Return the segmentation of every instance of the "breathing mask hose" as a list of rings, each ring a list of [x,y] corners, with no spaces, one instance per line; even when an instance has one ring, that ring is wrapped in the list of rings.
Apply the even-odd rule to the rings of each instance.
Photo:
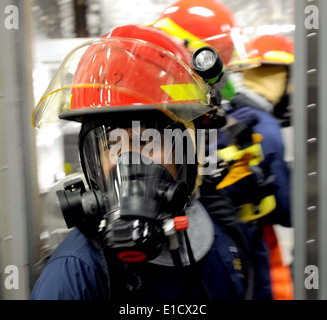
[[[169,251],[171,255],[178,276],[181,282],[182,288],[184,292],[185,298],[193,300],[192,291],[190,285],[186,280],[185,275],[183,271],[183,265],[179,251],[179,242],[177,234],[174,225],[174,221],[173,219],[170,219],[166,220],[163,226],[164,232],[168,239],[169,243]]]
[[[164,225],[164,231],[169,240],[169,250],[175,267],[177,271],[179,277],[181,281],[184,292],[186,298],[194,300],[194,296],[192,294],[192,288],[191,283],[193,283],[195,288],[199,293],[200,299],[208,300],[207,292],[201,280],[200,271],[196,263],[191,246],[186,230],[183,230],[183,233],[190,263],[190,271],[191,281],[190,279],[187,281],[185,273],[186,273],[183,265],[179,251],[179,242],[177,234],[174,225],[173,219],[169,219]]]
[[[189,238],[187,234],[187,233],[186,229],[183,233],[184,233],[184,237],[188,254],[189,260],[190,261],[191,273],[192,279],[196,280],[195,281],[195,284],[199,291],[201,296],[204,300],[209,300],[209,298],[207,292],[203,283],[201,279],[200,269],[199,268],[194,257]]]
[[[184,292],[185,298],[188,300],[193,300],[193,297],[191,293],[192,291],[190,286],[186,279],[185,275],[183,271],[183,266],[180,255],[178,249],[173,249],[175,250],[170,250],[171,256],[174,263],[175,268],[177,272],[177,274],[181,282],[182,287]]]

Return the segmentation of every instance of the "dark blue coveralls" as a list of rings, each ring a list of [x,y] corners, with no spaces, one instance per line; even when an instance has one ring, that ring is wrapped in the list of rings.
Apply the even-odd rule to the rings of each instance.
[[[36,283],[32,292],[31,299],[36,300],[109,300],[109,295],[115,294],[110,291],[108,277],[103,261],[94,245],[80,230],[75,227],[58,247],[50,259]],[[200,278],[208,299],[213,300],[243,300],[246,294],[245,265],[241,263],[243,255],[234,240],[218,224],[214,214],[209,213],[214,225],[214,241],[210,250],[197,264]],[[143,284],[142,294],[137,297],[147,302],[156,301],[175,301],[185,298],[178,275],[173,267],[160,266],[146,262],[140,270]],[[191,294],[195,301],[202,298],[197,286],[193,285],[191,280]],[[224,209],[224,199],[218,200],[219,206]],[[125,302],[128,302],[128,296],[124,296]],[[109,274],[109,278],[118,276]]]

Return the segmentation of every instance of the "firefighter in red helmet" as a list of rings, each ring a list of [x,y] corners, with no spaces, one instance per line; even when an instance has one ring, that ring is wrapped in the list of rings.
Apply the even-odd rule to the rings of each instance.
[[[291,39],[281,34],[276,34],[272,35],[265,35],[259,36],[249,41],[246,45],[247,57],[244,59],[235,59],[230,65],[233,70],[238,71],[243,71],[237,73],[237,78],[241,78],[236,82],[239,84],[238,91],[242,91],[244,94],[253,96],[250,91],[257,93],[257,100],[260,99],[261,109],[265,110],[274,115],[283,126],[289,126],[292,113],[289,98],[292,92],[292,85],[290,79],[291,68],[294,62],[294,44]]]
[[[229,116],[242,123],[252,122],[254,131],[261,134],[263,138],[261,144],[265,160],[270,158],[271,162],[268,167],[274,178],[276,207],[263,217],[254,214],[252,218],[259,220],[261,226],[260,231],[264,240],[268,259],[272,298],[279,300],[288,300],[293,298],[293,284],[291,275],[290,266],[283,262],[281,248],[274,225],[280,225],[287,228],[291,227],[290,204],[290,194],[289,167],[285,160],[285,148],[281,128],[288,130],[290,125],[291,109],[289,103],[289,97],[292,92],[290,77],[291,67],[294,61],[294,45],[292,40],[281,34],[258,36],[247,43],[247,51],[248,55],[246,59],[236,59],[230,65],[235,71],[230,77],[237,93],[225,109]],[[230,142],[220,140],[221,146],[227,146]]]
[[[88,186],[78,179],[65,184],[64,189],[56,193],[68,228],[74,228],[54,253],[37,282],[32,293],[32,299],[61,299],[137,301],[156,301],[188,299],[195,300],[245,299],[250,297],[246,244],[236,220],[227,229],[216,219],[215,214],[201,204],[199,190],[200,183],[201,145],[197,140],[198,119],[216,109],[209,99],[209,87],[189,66],[189,54],[183,44],[168,37],[162,31],[143,26],[125,26],[114,30],[102,38],[82,45],[71,52],[63,62],[33,114],[33,125],[39,128],[59,118],[82,123],[79,139],[80,160]],[[230,217],[236,217],[235,212],[228,199],[222,194],[214,199],[219,203],[220,209]]]
[[[292,114],[292,110],[289,97],[292,93],[292,85],[290,79],[291,68],[294,62],[294,44],[292,40],[286,36],[281,34],[276,34],[272,35],[261,35],[251,40],[247,45],[249,57],[244,65],[241,61],[236,61],[235,66],[243,66],[241,65],[256,66],[253,68],[245,68],[241,73],[243,80],[241,92],[246,95],[253,97],[253,102],[257,108],[267,111],[272,114],[285,130],[291,131],[290,125]],[[279,181],[279,187],[277,190],[277,198],[282,205],[279,208],[280,213],[270,218],[268,215],[268,221],[263,228],[263,234],[269,250],[269,259],[273,298],[277,300],[288,300],[293,299],[293,282],[291,274],[290,266],[283,257],[282,242],[283,238],[277,236],[276,228],[278,228],[280,224],[287,227],[291,227],[289,202],[290,202],[288,174],[287,170],[283,169],[276,176]],[[282,138],[277,133],[277,128],[266,133],[266,140],[271,140],[275,146],[281,146],[277,150],[284,150]],[[278,152],[280,160],[284,156],[283,152]]]

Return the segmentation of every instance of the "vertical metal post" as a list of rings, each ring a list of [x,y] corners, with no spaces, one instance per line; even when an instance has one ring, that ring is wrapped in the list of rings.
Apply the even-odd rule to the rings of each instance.
[[[41,225],[40,212],[40,198],[37,179],[35,130],[31,125],[31,117],[34,106],[33,89],[33,80],[32,76],[33,72],[32,43],[32,13],[31,2],[28,1],[23,4],[18,0],[15,3],[19,3],[20,13],[20,22],[25,31],[19,33],[18,42],[22,48],[18,50],[17,63],[17,69],[23,71],[20,73],[21,81],[21,88],[20,103],[21,113],[20,122],[22,133],[22,147],[24,156],[23,167],[25,187],[25,208],[27,235],[28,255],[29,277],[30,290],[36,280],[34,272],[34,265],[39,261],[39,238]]]
[[[307,146],[306,148],[307,134],[306,128],[307,120],[306,110],[307,96],[307,38],[304,23],[305,20],[304,11],[307,4],[306,0],[297,0],[295,4],[295,21],[296,25],[295,40],[295,59],[293,79],[294,86],[293,105],[295,110],[293,119],[294,129],[294,166],[292,170],[292,215],[295,232],[294,265],[294,277],[295,299],[300,300],[306,299],[306,294],[304,284],[304,271],[306,263],[306,242],[307,238],[306,234],[307,226],[306,220],[307,194],[306,182],[307,174]]]
[[[318,63],[319,67],[318,90],[318,97],[319,115],[318,119],[319,137],[319,199],[318,230],[319,237],[318,246],[319,280],[318,298],[322,300],[327,300],[327,92],[326,88],[327,82],[327,65],[326,61],[327,53],[327,21],[324,17],[324,15],[327,11],[327,1],[321,0],[319,3],[319,12],[320,14],[318,36]]]
[[[28,17],[30,6],[30,1],[11,0],[2,0],[0,6],[1,13],[4,13],[6,8],[12,5],[18,8],[19,20],[18,28],[9,28],[1,20],[0,27],[0,40],[6,44],[1,47],[0,66],[0,166],[0,266],[1,271],[0,282],[0,291],[1,299],[28,299],[33,279],[32,275],[33,265],[36,261],[36,241],[38,234],[36,228],[37,206],[38,193],[36,179],[35,150],[34,133],[30,120],[33,107],[32,90],[32,76],[31,55],[29,51],[30,42]],[[12,265],[18,268],[18,288],[6,287],[5,282],[7,275],[4,271]]]
[[[86,4],[84,0],[74,0],[75,16],[75,21],[76,31],[77,37],[87,37],[88,35],[86,17]]]

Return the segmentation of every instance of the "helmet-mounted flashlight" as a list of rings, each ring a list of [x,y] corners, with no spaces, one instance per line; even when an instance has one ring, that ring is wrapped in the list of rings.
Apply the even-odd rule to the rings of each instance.
[[[210,47],[202,47],[196,51],[193,55],[192,60],[192,64],[197,74],[207,81],[209,84],[213,84],[219,82],[223,72],[223,63],[221,59],[216,50]]]
[[[193,67],[197,74],[203,78],[206,82],[213,86],[216,91],[218,90],[224,98],[228,100],[232,100],[236,93],[232,83],[228,80],[228,76],[220,56],[214,48],[206,46],[201,48],[194,52],[192,59],[192,63]],[[217,92],[214,94],[217,95]]]

